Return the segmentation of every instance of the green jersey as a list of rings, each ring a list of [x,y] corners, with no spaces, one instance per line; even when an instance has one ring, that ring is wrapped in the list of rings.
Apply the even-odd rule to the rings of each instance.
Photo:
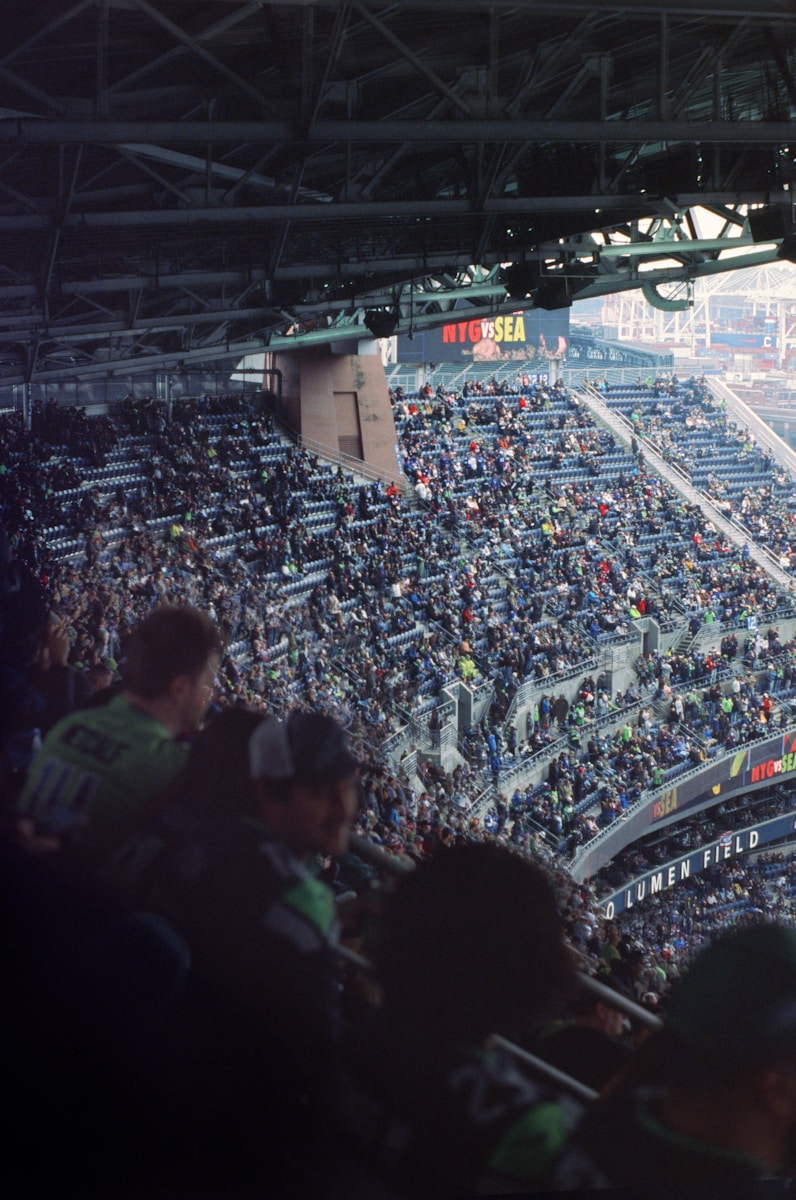
[[[53,835],[70,834],[70,845],[94,857],[110,852],[129,831],[142,807],[175,778],[185,761],[187,747],[177,742],[160,722],[122,696],[116,696],[107,706],[76,711],[57,723],[47,735],[31,767],[19,804],[20,811],[33,818],[40,832]]]

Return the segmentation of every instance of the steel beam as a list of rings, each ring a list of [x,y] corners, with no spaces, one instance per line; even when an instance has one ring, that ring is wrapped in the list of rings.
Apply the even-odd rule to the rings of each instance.
[[[125,121],[32,119],[28,117],[8,117],[0,121],[0,144],[48,145],[86,143],[111,145],[134,142],[170,144],[303,144],[322,145],[331,143],[387,145],[406,142],[418,144],[529,143],[618,144],[623,143],[790,144],[794,125],[789,121],[756,120],[710,121],[621,119],[601,121],[513,120],[338,120],[317,121],[309,130],[302,130],[291,120]]]
[[[32,382],[97,377],[105,375],[136,374],[159,368],[169,369],[194,362],[234,361],[247,354],[278,350],[299,350],[305,346],[362,340],[369,336],[365,326],[351,323],[286,336],[273,331],[269,336],[187,351],[149,354],[132,359],[122,358],[95,364],[38,371],[30,377]],[[758,251],[738,259],[696,264],[687,268],[652,271],[644,274],[643,280],[629,274],[600,280],[576,289],[577,298],[584,298],[640,288],[642,282],[657,283],[679,281],[736,270],[740,267],[757,266],[776,261],[775,251]],[[451,313],[428,314],[413,312],[411,316],[401,317],[396,332],[401,333],[412,329],[433,328],[451,319]],[[533,308],[531,300],[508,299],[469,313],[470,319]],[[7,376],[2,380],[5,386],[25,382],[25,375]]]
[[[245,180],[247,184],[270,191],[285,190],[275,179],[261,175],[252,169],[246,170],[163,147],[146,143],[140,144],[121,145],[121,149],[165,163],[191,173],[207,173],[231,181],[237,184]],[[314,191],[310,189],[299,189],[299,194],[307,198],[325,201],[333,198],[325,193]]]
[[[160,25],[178,41],[185,45],[195,55],[246,95],[255,101],[265,111],[271,110],[272,104],[265,96],[213,54],[205,48],[201,41],[189,34],[147,0],[132,0],[135,6]]]
[[[663,11],[688,18],[707,17],[732,19],[733,14],[749,14],[749,0],[629,0],[620,3],[610,0],[603,6],[606,14],[619,13],[625,16],[653,17]],[[435,0],[433,10],[440,13],[451,12],[458,16],[480,13],[488,16],[493,12],[517,12],[517,0]],[[566,13],[593,13],[595,5],[593,0],[526,0],[536,17],[560,15]],[[758,0],[753,12],[758,19],[781,20],[793,20],[796,15],[786,0]],[[407,10],[429,11],[429,0],[401,0],[401,7]],[[280,8],[303,8],[317,0],[280,0]],[[388,10],[394,6],[394,0],[369,0],[369,7],[378,10]],[[346,0],[324,0],[323,7],[329,9],[340,8]]]
[[[154,58],[133,72],[115,81],[110,87],[111,92],[120,93],[131,89],[144,76],[156,71],[163,77],[173,62],[189,52],[191,48],[184,41],[172,49]],[[197,44],[212,41],[262,8],[261,0],[241,6],[220,21],[194,35],[194,40]]]
[[[350,0],[352,9],[392,46],[429,84],[456,108],[465,114],[469,114],[471,110],[467,102],[451,88],[416,54],[364,5],[357,0]]]
[[[658,215],[660,203],[657,197],[635,194],[619,196],[579,196],[498,198],[488,199],[478,208],[468,199],[324,203],[239,206],[232,208],[205,207],[168,210],[137,210],[73,213],[67,215],[64,228],[78,230],[127,227],[138,228],[269,223],[327,223],[354,219],[378,221],[388,217],[481,217],[489,215],[517,216],[550,213],[595,212],[595,219],[610,224],[611,211],[623,214],[635,209],[638,219]],[[0,231],[10,233],[49,231],[55,226],[55,217],[41,212],[0,217]],[[734,204],[791,203],[791,192],[762,190],[737,192],[731,199]],[[713,196],[726,200],[727,193],[690,193],[676,196],[676,206],[682,209],[710,203]]]

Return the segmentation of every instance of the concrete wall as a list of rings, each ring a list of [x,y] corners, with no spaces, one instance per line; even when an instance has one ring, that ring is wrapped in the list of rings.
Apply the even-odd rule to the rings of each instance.
[[[282,408],[278,415],[294,430],[300,431],[301,423],[300,398],[300,357],[296,354],[276,354],[274,358],[274,364],[282,373]],[[264,384],[268,385],[267,378]]]
[[[287,422],[305,438],[337,452],[353,453],[385,478],[395,478],[398,473],[395,451],[396,438],[384,366],[378,353],[334,355],[328,347],[318,347],[295,354],[279,354],[277,365],[283,372],[284,415]]]

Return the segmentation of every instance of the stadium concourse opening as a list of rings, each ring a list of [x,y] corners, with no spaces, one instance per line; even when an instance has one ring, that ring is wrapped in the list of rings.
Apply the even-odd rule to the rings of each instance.
[[[792,1112],[773,1077],[792,1052],[791,933],[795,655],[789,467],[741,422],[711,380],[663,372],[631,382],[567,387],[544,348],[569,334],[526,328],[527,359],[444,365],[417,388],[382,376],[393,448],[389,475],[286,433],[291,368],[283,362],[284,408],[244,392],[165,399],[129,396],[99,414],[49,401],[2,415],[3,655],[4,898],[15,917],[7,1017],[19,1034],[11,1071],[17,1103],[6,1176],[15,1188],[69,1179],[86,1192],[211,1194],[254,1194],[267,1174],[277,1194],[324,1194],[332,1185],[358,1197],[641,1185],[644,1181],[745,1183],[789,1170],[785,1131]],[[702,1016],[701,954],[718,955],[718,970],[757,971],[760,1005],[751,1016],[726,988],[726,1040],[714,1047]],[[31,1142],[58,1107],[56,1159],[37,1159]],[[175,609],[194,615],[167,654],[158,623]],[[368,378],[353,357],[341,365],[361,418]],[[619,1120],[626,1154],[617,1161],[601,1131]],[[720,1085],[729,1117],[720,1127],[706,1119]],[[715,938],[728,923],[744,927],[742,943]],[[587,1064],[588,1085],[569,1082],[574,1060]]]

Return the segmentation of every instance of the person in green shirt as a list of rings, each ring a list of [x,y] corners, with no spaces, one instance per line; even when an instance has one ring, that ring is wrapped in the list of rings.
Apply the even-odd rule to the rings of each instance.
[[[214,623],[195,608],[160,606],[133,630],[126,648],[122,692],[103,707],[75,711],[52,727],[34,760],[18,804],[18,830],[22,839],[55,839],[64,848],[92,861],[101,861],[130,830],[143,806],[159,794],[184,766],[186,748],[176,737],[198,730],[212,698],[221,650],[221,639]]]

